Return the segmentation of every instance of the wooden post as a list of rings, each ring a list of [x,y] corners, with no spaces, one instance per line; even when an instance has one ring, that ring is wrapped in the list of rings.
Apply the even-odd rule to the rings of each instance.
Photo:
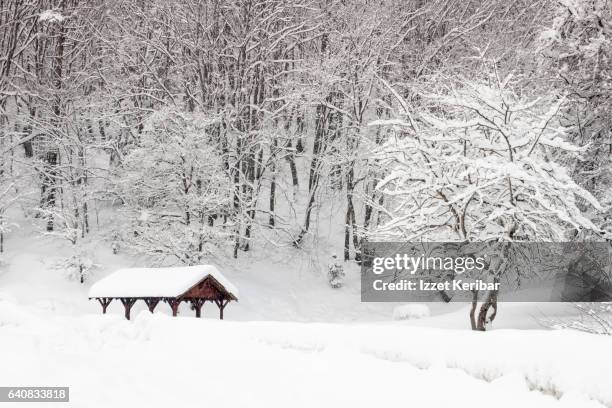
[[[153,313],[160,300],[160,298],[144,298],[146,305],[147,303],[148,310],[152,313]]]
[[[196,313],[196,317],[199,318],[201,317],[201,309],[205,302],[205,300],[200,298],[193,298],[195,299],[191,299],[191,301]]]
[[[125,310],[125,316],[127,320],[130,320],[130,312],[132,307],[136,301],[138,299],[134,298],[121,298],[121,302],[123,303]]]
[[[102,307],[103,314],[106,314],[107,307],[108,307],[112,300],[112,298],[97,298]]]
[[[174,298],[170,298],[166,300],[170,306],[172,310],[172,314],[173,316],[177,316],[178,312],[178,308],[182,300]]]
[[[224,300],[223,298],[219,300],[215,300],[215,302],[219,308],[219,312],[220,320],[223,320],[223,314],[225,306],[229,303],[230,300]]]

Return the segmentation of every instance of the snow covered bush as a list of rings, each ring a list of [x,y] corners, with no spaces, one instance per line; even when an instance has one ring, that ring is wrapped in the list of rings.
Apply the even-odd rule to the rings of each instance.
[[[204,258],[209,256],[229,238],[226,228],[231,189],[214,141],[206,132],[207,121],[195,114],[180,113],[170,110],[162,110],[152,115],[146,123],[139,145],[125,157],[116,180],[118,192],[126,205],[130,224],[123,232],[123,240],[133,249],[161,259],[169,257],[188,265],[198,264]]]
[[[557,319],[542,319],[545,325],[557,329],[571,329],[596,334],[612,336],[612,303],[608,302],[594,302],[590,303],[584,303],[576,304],[575,307],[579,313],[579,316],[575,318]]]
[[[328,280],[332,288],[336,289],[342,287],[345,275],[344,269],[342,264],[338,260],[336,255],[332,255],[332,262],[328,266]]]
[[[425,317],[429,317],[430,313],[429,307],[424,304],[407,304],[405,305],[398,306],[393,309],[393,320],[402,320],[419,319]]]
[[[89,279],[92,273],[99,265],[94,263],[92,259],[85,254],[80,254],[65,258],[55,262],[51,268],[62,272],[68,280],[76,281],[83,283]]]

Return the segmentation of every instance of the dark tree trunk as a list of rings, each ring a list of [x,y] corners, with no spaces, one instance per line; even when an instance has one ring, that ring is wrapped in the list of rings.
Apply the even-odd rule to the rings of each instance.
[[[302,111],[297,114],[296,121],[297,130],[296,153],[301,155],[304,151],[303,141],[302,138],[304,133],[305,127],[304,116]]]
[[[347,199],[347,209],[345,219],[345,233],[344,256],[344,260],[346,261],[350,259],[350,248],[351,234],[352,236],[353,245],[355,252],[355,261],[359,262],[361,261],[360,246],[360,239],[358,235],[355,211],[353,199],[353,195],[355,186],[354,179],[354,168],[351,163],[346,177]]]
[[[233,207],[235,219],[234,244],[233,257],[236,258],[238,257],[238,252],[240,244],[241,223],[240,204],[241,199],[240,198],[241,193],[240,190],[240,180],[241,164],[241,160],[237,160],[232,170],[233,172],[234,194],[233,197]],[[240,157],[242,148],[242,144],[238,136],[237,145],[237,156]]]
[[[64,23],[62,20],[59,25],[56,49],[56,55],[53,61],[53,82],[56,93],[53,98],[53,109],[55,128],[59,136],[62,110],[61,107],[61,91],[63,87],[63,59],[64,53],[65,31]],[[59,151],[48,151],[46,155],[46,168],[43,185],[43,192],[46,192],[46,204],[47,208],[51,208],[55,206],[57,190],[56,184],[57,180],[57,167],[59,163]],[[54,231],[54,219],[50,212],[47,218],[47,231]],[[64,13],[65,5],[65,1],[60,1],[60,10]]]
[[[345,217],[344,236],[344,240],[343,259],[346,261],[350,259],[350,228],[349,230],[350,216],[347,210],[347,213]]]
[[[46,159],[45,168],[43,176],[42,190],[43,196],[43,207],[49,209],[53,208],[56,202],[57,188],[56,183],[58,159],[58,152],[47,152]],[[46,231],[54,231],[54,219],[53,214],[49,210],[47,217]]]
[[[291,175],[294,194],[297,193],[299,186],[299,181],[297,169],[293,152],[291,151],[292,147],[291,141],[287,146],[289,153],[285,157],[289,165]]]
[[[23,144],[25,156],[26,158],[30,158],[33,157],[34,153],[33,152],[33,146],[31,141],[27,141],[23,143]]]
[[[275,227],[275,210],[276,188],[276,170],[277,172],[276,163],[277,140],[278,139],[274,138],[272,148],[270,153],[271,157],[270,164],[271,162],[271,179],[270,183],[269,204],[269,219],[268,223],[270,227]]]
[[[88,233],[89,233],[89,219],[87,202],[84,202],[83,205],[83,215],[84,229],[84,233]],[[84,234],[83,235],[82,237],[84,237]]]
[[[320,156],[322,153],[327,130],[327,119],[328,113],[325,105],[318,105],[317,108],[315,137],[313,147],[313,154],[310,167],[309,182],[309,196],[306,209],[304,226],[294,244],[296,246],[300,245],[304,237],[309,232],[312,211],[315,203],[315,195],[318,187],[320,176]]]
[[[491,323],[495,319],[497,312],[497,304],[498,290],[493,290],[488,292],[485,302],[481,306],[478,316],[476,329],[480,331],[485,331],[487,323]],[[488,313],[491,308],[494,311],[489,315]]]
[[[102,119],[99,119],[98,122],[99,131],[100,137],[102,142],[105,142],[107,140],[106,137],[105,126]]]
[[[301,231],[294,243],[296,247],[300,246],[303,239],[310,229],[311,215],[315,202],[315,196],[319,183],[320,176],[321,156],[324,151],[328,132],[328,124],[329,114],[327,106],[323,104],[319,104],[316,109],[316,120],[312,158],[310,168],[308,190],[309,196],[305,213],[305,221]],[[322,62],[324,56],[327,55],[327,50],[329,39],[328,33],[323,33],[321,37],[321,44],[320,53]],[[326,97],[327,103],[332,102],[333,98],[332,92]]]
[[[477,329],[477,325],[476,321],[475,314],[477,308],[478,300],[478,291],[473,291],[472,306],[471,304],[470,315],[471,330],[475,330]]]

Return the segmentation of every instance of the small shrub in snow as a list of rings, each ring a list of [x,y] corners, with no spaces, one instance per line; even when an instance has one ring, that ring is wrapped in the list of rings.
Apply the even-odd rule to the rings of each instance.
[[[579,313],[578,317],[565,319],[543,319],[543,324],[556,329],[571,329],[599,335],[608,335],[612,336],[612,302],[592,302],[588,303],[576,304],[575,307]]]
[[[120,232],[116,230],[112,232],[111,238],[111,242],[110,246],[113,254],[115,254],[115,255],[119,253],[121,249],[121,247],[120,243],[122,239]]]
[[[66,277],[70,280],[74,280],[83,283],[91,276],[92,271],[100,265],[95,264],[89,257],[81,255],[75,255],[70,257],[62,259],[53,265],[53,269],[64,271]]]
[[[393,314],[393,320],[400,320],[419,319],[425,317],[429,317],[430,313],[428,306],[423,304],[409,304],[405,305],[394,307]]]
[[[330,284],[332,288],[340,288],[343,283],[345,275],[344,269],[337,259],[337,255],[332,255],[332,261],[328,267],[328,279]]]

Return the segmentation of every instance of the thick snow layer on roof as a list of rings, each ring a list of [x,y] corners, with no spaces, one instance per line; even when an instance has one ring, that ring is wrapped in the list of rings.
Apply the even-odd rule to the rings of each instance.
[[[89,297],[175,297],[182,294],[206,277],[210,276],[219,282],[229,292],[238,298],[239,294],[236,287],[212,265],[197,265],[199,266],[155,268],[133,268],[121,269],[98,281],[90,288]]]

